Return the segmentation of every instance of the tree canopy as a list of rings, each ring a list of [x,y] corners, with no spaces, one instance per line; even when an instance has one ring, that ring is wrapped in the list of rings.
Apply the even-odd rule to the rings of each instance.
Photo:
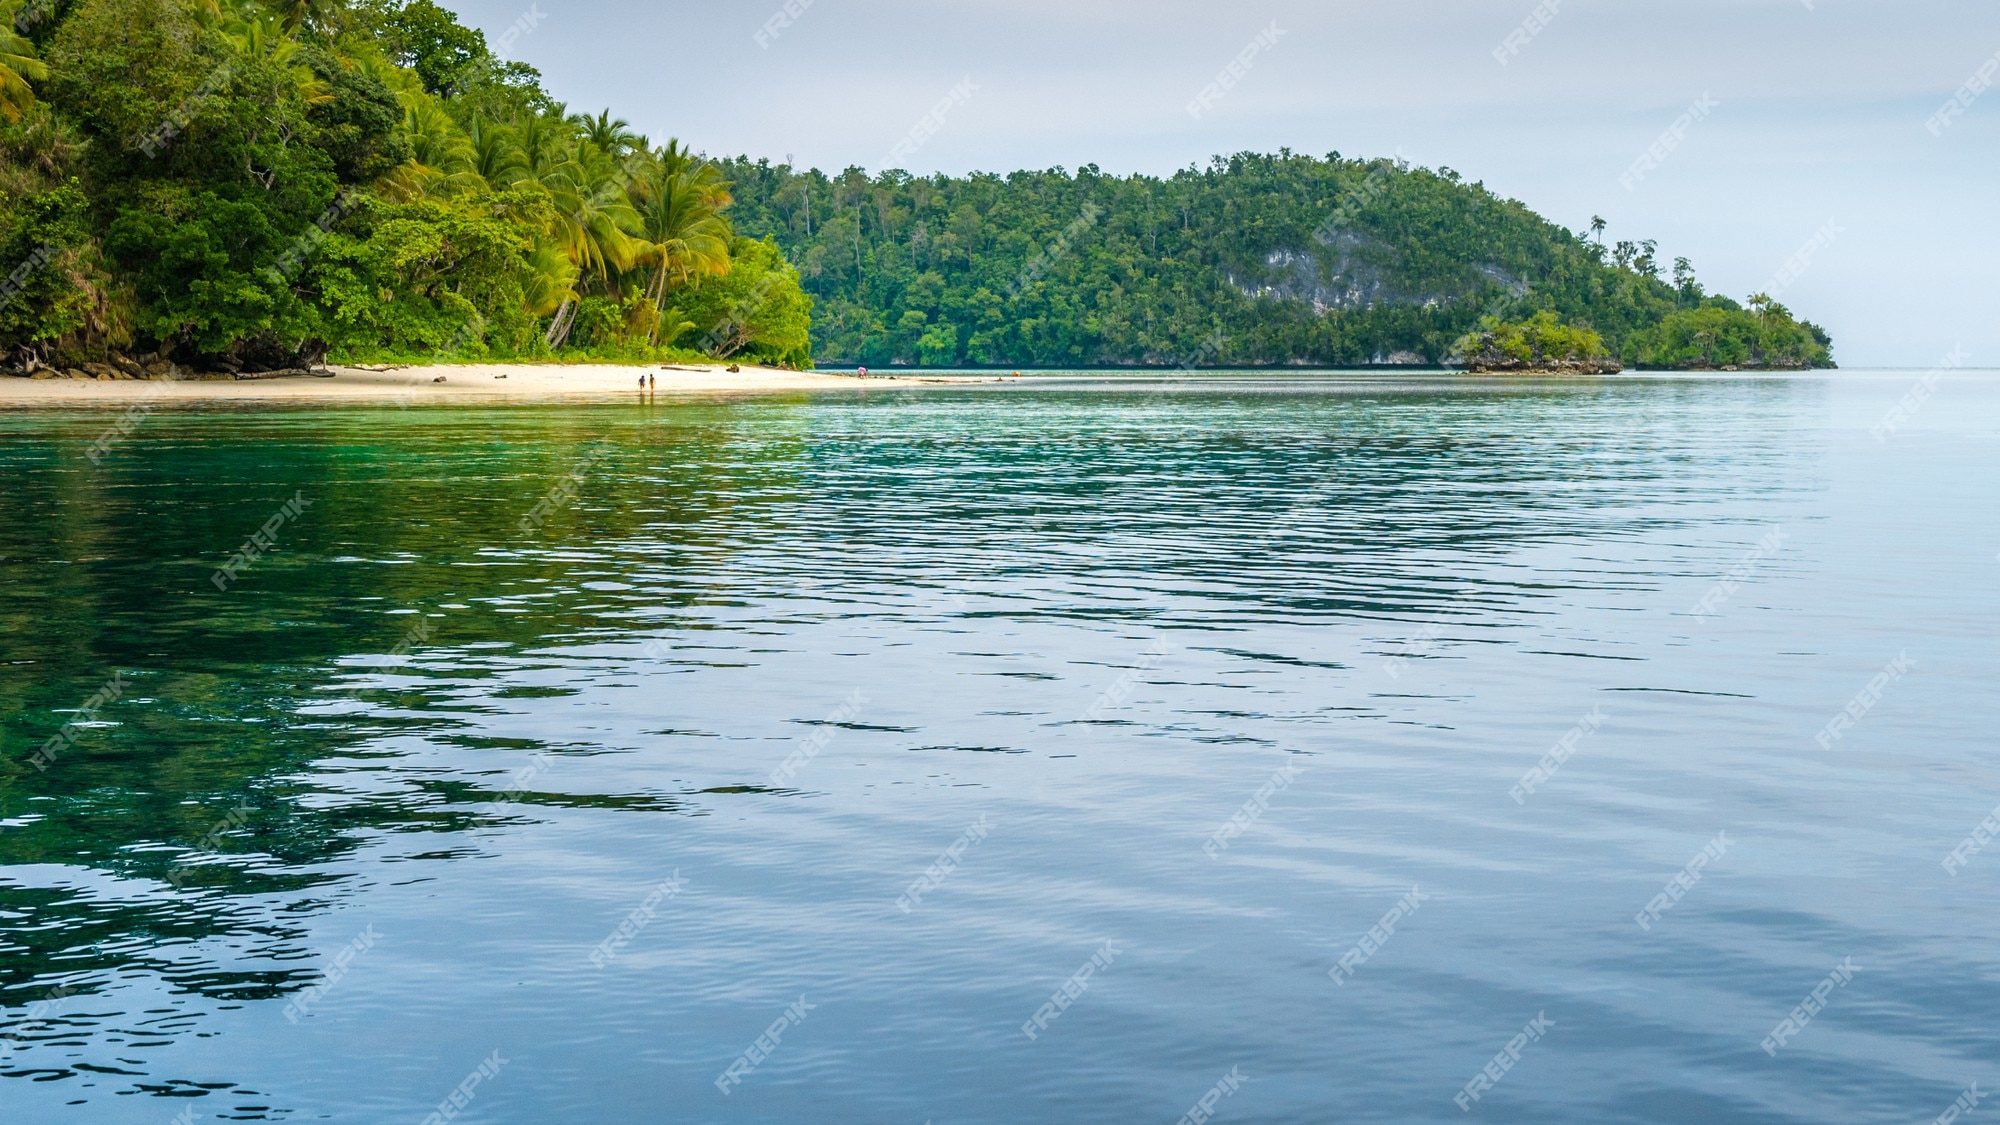
[[[1208,363],[1345,365],[1395,361],[1442,363],[1486,315],[1518,323],[1544,310],[1599,334],[1612,353],[1643,365],[1690,355],[1659,334],[1680,314],[1703,311],[1742,327],[1748,314],[1730,299],[1705,293],[1684,261],[1671,283],[1663,277],[1654,242],[1602,243],[1602,220],[1574,234],[1448,169],[1428,170],[1385,159],[1318,158],[1282,151],[1273,155],[1242,153],[1164,177],[1106,175],[1096,168],[928,178],[850,168],[836,176],[740,157],[722,165],[734,188],[733,220],[743,233],[773,239],[798,266],[814,299],[815,353],[834,362],[1032,366]],[[1823,333],[1801,326],[1821,347],[1785,353],[1808,362],[1830,362]]]
[[[579,354],[623,358],[699,357],[690,344],[713,338],[732,356],[809,365],[809,300],[774,248],[737,236],[729,218],[730,186],[717,167],[671,140],[657,147],[610,112],[574,115],[544,92],[534,69],[495,58],[483,35],[431,0],[47,0],[29,20],[15,0],[0,5],[11,38],[0,44],[0,250],[21,266],[0,299],[0,346],[17,367],[87,361],[125,352],[235,370],[292,366],[326,356],[426,358]],[[746,284],[729,280],[741,260],[763,306],[740,311]]]
[[[1573,233],[1453,172],[1378,159],[1242,153],[1163,177],[1105,175],[1098,167],[956,177],[795,169],[745,157],[713,162],[672,140],[657,145],[610,110],[576,114],[546,93],[534,68],[504,60],[436,0],[31,0],[0,3],[0,226],[0,356],[16,370],[131,354],[241,370],[339,358],[609,357],[1014,366],[1443,362],[1480,325],[1554,323],[1595,334],[1609,353],[1634,366],[1812,366],[1832,363],[1827,334],[1761,295],[1744,305],[1704,290],[1683,258],[1665,279],[1652,241],[1605,243],[1601,219]]]

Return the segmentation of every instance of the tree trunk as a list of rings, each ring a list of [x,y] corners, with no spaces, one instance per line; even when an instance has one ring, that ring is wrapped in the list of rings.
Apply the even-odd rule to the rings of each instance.
[[[755,341],[755,335],[746,324],[738,327],[717,351],[714,357],[726,360]]]
[[[545,337],[545,342],[552,348],[559,348],[566,340],[573,322],[576,302],[566,299],[559,308]]]

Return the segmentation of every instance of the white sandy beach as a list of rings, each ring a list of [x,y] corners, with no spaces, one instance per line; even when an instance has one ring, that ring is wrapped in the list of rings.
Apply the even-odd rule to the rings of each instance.
[[[938,384],[940,379],[829,374],[747,366],[733,373],[722,367],[598,364],[461,364],[378,369],[334,366],[333,377],[296,376],[273,379],[94,380],[0,377],[0,408],[19,407],[257,401],[338,402],[407,401],[413,404],[456,401],[479,402],[636,399],[640,374],[651,373],[658,381],[651,394],[755,394]]]

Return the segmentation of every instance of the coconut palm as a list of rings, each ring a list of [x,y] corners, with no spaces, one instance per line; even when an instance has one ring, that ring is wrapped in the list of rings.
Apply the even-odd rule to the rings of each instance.
[[[474,113],[466,133],[474,155],[474,168],[487,184],[497,187],[508,186],[531,177],[529,163],[516,138],[514,130],[485,118],[482,114]]]
[[[632,236],[639,228],[639,220],[627,197],[616,160],[587,139],[583,139],[540,180],[549,191],[557,211],[556,232],[582,275],[608,282],[611,271],[629,269],[641,249]]]
[[[647,146],[646,138],[631,131],[627,120],[612,117],[608,108],[595,118],[586,115],[579,115],[572,119],[581,129],[582,135],[604,153],[615,159],[621,158],[630,152],[644,150]]]
[[[286,32],[296,34],[303,29],[310,29],[329,36],[338,31],[342,21],[343,7],[340,0],[277,0],[274,4],[280,11]]]
[[[484,188],[486,184],[477,170],[478,154],[471,142],[434,98],[422,94],[406,102],[404,129],[410,143],[411,159],[384,178],[383,189],[392,198],[408,201],[434,196],[447,196]]]
[[[646,246],[634,236],[641,223],[629,200],[618,163],[588,139],[580,139],[559,160],[552,162],[536,180],[548,194],[556,213],[550,234],[563,248],[585,285],[592,281],[608,287],[613,272],[631,268]],[[576,297],[574,293],[560,304],[546,337],[552,347],[560,347],[573,323]]]
[[[643,260],[655,268],[646,293],[656,309],[662,307],[669,286],[705,276],[720,276],[728,271],[732,226],[722,212],[730,202],[727,186],[714,166],[706,163],[681,164],[681,170],[673,172],[674,162],[665,159],[646,168],[631,187],[641,224],[640,236],[648,246]]]
[[[579,276],[564,247],[553,238],[544,238],[536,243],[525,259],[526,271],[523,286],[524,310],[535,319],[554,314],[578,298],[574,285]]]
[[[28,80],[45,80],[50,75],[46,64],[36,57],[34,45],[17,31],[16,22],[19,5],[17,1],[0,5],[0,115],[10,122],[20,120],[26,110],[34,104],[35,97]]]
[[[6,30],[0,33],[0,115],[9,120],[18,120],[34,102],[34,88],[28,85],[28,77],[39,81],[48,77],[48,65],[34,55],[34,45],[14,31],[14,13],[0,9],[0,18],[6,19]]]
[[[668,142],[654,154],[655,161],[667,174],[676,175],[687,171],[698,165],[706,163],[705,159],[694,153],[692,149],[682,145],[677,138],[670,138]]]
[[[281,16],[250,5],[231,10],[209,5],[208,13],[221,15],[220,37],[231,52],[241,60],[266,63],[289,74],[301,98],[311,105],[329,102],[334,97],[331,88],[316,76],[300,57],[302,47]]]
[[[513,138],[532,179],[542,182],[562,161],[575,138],[574,125],[560,116],[529,115],[512,127]]]

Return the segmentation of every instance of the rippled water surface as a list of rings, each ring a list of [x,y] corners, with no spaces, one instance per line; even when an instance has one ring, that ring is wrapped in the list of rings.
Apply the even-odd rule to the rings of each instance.
[[[1215,1122],[1928,1122],[1998,1060],[2000,856],[1974,834],[2000,800],[1995,744],[2000,378],[1954,374],[1896,430],[1870,434],[1921,374],[1844,373],[1822,377],[1633,377],[1567,384],[1420,378],[1222,376],[1162,384],[1082,378],[780,399],[465,409],[155,411],[93,465],[108,412],[0,414],[0,735],[0,1120],[12,1122],[371,1121],[1173,1122],[1211,1096]],[[231,575],[216,573],[262,528],[272,546]]]

